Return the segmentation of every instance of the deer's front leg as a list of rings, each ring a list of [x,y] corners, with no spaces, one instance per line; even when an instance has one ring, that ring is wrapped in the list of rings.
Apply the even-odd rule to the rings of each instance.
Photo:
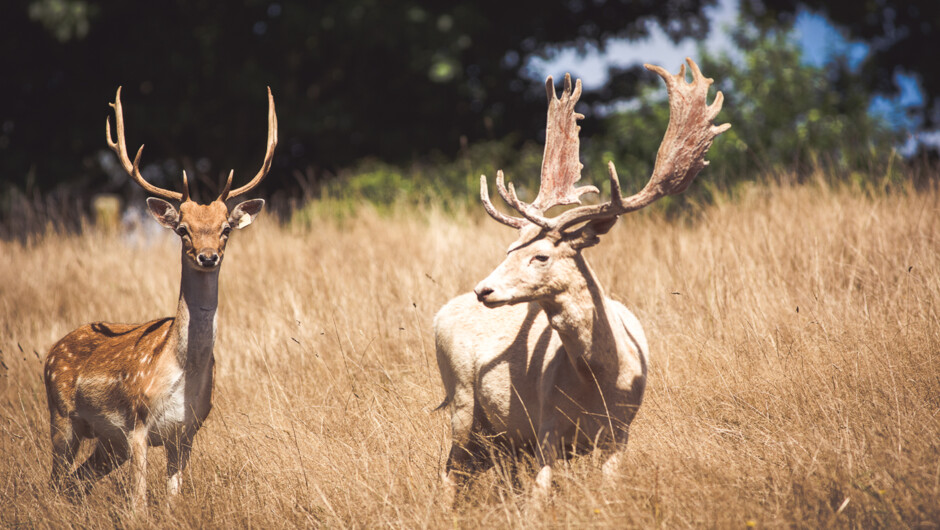
[[[167,468],[167,493],[172,496],[177,495],[182,487],[183,473],[188,464],[192,447],[192,439],[189,438],[166,444]]]
[[[539,434],[539,445],[536,452],[536,459],[539,466],[539,471],[535,480],[534,494],[540,498],[545,498],[550,494],[552,486],[552,467],[557,457],[558,443],[558,438],[553,419],[547,418],[542,421],[542,428]]]
[[[606,458],[602,467],[603,478],[605,483],[610,484],[616,477],[626,448],[629,435],[629,428],[626,426],[616,430],[613,441],[602,448],[602,455]]]
[[[72,474],[76,481],[75,486],[81,485],[80,492],[88,493],[96,481],[112,472],[126,461],[129,455],[129,448],[126,440],[114,440],[98,439],[93,454]]]

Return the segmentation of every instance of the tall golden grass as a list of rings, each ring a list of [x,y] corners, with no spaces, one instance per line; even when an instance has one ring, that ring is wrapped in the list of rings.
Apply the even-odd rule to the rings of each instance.
[[[432,410],[443,396],[433,352],[432,316],[446,300],[469,289],[497,265],[515,233],[479,214],[445,215],[432,210],[376,215],[367,208],[341,222],[324,217],[309,228],[282,226],[267,218],[232,239],[222,274],[214,409],[199,435],[180,498],[167,504],[163,450],[150,451],[148,521],[127,513],[125,469],[100,482],[86,499],[74,503],[49,489],[50,448],[44,390],[40,378],[41,360],[54,341],[81,323],[97,320],[136,322],[172,313],[178,293],[179,255],[177,238],[168,232],[149,245],[120,234],[48,235],[25,243],[0,243],[0,501],[0,524],[7,527],[213,526],[445,527],[780,527],[937,527],[940,514],[940,194],[936,190],[879,196],[814,186],[760,186],[675,222],[653,212],[627,216],[588,256],[609,295],[633,309],[644,325],[653,350],[648,392],[633,428],[626,459],[615,483],[603,483],[597,459],[585,455],[557,468],[553,502],[536,511],[526,499],[532,476],[524,470],[516,484],[496,467],[477,478],[453,513],[441,506],[439,477],[449,446],[448,417]]]

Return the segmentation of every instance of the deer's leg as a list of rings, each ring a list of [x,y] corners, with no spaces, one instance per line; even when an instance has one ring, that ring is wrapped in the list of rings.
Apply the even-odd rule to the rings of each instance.
[[[534,489],[533,493],[538,497],[544,498],[550,494],[552,485],[552,467],[557,457],[557,453],[558,439],[555,427],[555,422],[550,418],[543,418],[542,423],[542,428],[539,434],[539,444],[536,448],[536,460],[539,467],[539,471],[536,477]]]
[[[126,461],[127,457],[127,448],[125,444],[121,442],[116,443],[106,440],[98,439],[95,449],[91,456],[76,470],[74,474],[77,479],[86,484],[86,491],[90,488],[92,484],[101,478],[107,475]]]
[[[192,447],[192,438],[185,438],[165,444],[167,459],[167,491],[169,495],[177,495],[182,487],[183,473],[188,464]]]
[[[613,441],[602,447],[602,455],[605,459],[602,469],[604,482],[608,484],[612,482],[617,475],[618,470],[626,448],[629,435],[629,426],[624,426],[616,429]]]
[[[64,475],[68,473],[73,464],[75,455],[81,443],[81,439],[75,431],[71,419],[54,412],[51,415],[52,468],[51,473],[51,481],[53,488],[58,488]]]
[[[148,429],[145,424],[138,422],[134,429],[129,433],[128,440],[131,462],[131,467],[130,490],[132,509],[136,511],[142,508],[146,508],[146,499],[147,495],[146,482],[147,453],[148,443]]]

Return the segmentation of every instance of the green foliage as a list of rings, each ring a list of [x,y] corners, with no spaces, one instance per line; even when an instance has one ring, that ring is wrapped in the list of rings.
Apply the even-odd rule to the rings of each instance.
[[[90,28],[90,11],[87,2],[80,0],[36,0],[29,5],[28,10],[30,20],[39,21],[59,42],[67,42],[73,39],[81,39],[86,36]]]
[[[859,2],[855,0],[741,0],[742,16],[764,28],[773,28],[792,21],[801,10],[807,9],[825,16],[851,39],[861,39],[869,45],[869,52],[862,62],[859,79],[868,89],[878,94],[894,96],[900,92],[895,75],[900,72],[916,77],[925,97],[925,103],[909,110],[928,128],[940,126],[940,71],[936,66],[937,35],[940,30],[940,3],[935,0],[883,0]]]
[[[427,161],[405,167],[387,163],[374,159],[367,159],[321,183],[312,201],[294,213],[291,221],[302,225],[311,223],[323,216],[342,220],[353,215],[361,203],[368,203],[380,213],[394,212],[401,206],[430,205],[449,211],[462,211],[468,206],[476,207],[479,203],[480,175],[486,175],[490,191],[495,194],[495,178],[497,170],[503,170],[506,178],[514,183],[522,199],[532,201],[538,190],[543,147],[533,142],[527,142],[518,147],[512,136],[503,140],[480,142],[464,147],[455,159],[439,155]]]
[[[699,65],[707,76],[713,78],[725,97],[725,103],[716,123],[732,123],[732,128],[717,138],[707,157],[712,163],[703,174],[699,189],[728,189],[741,181],[770,176],[793,176],[803,179],[821,170],[835,178],[847,178],[860,172],[868,174],[883,172],[891,162],[898,135],[868,113],[870,94],[841,58],[823,68],[802,64],[800,50],[786,31],[775,31],[759,34],[738,28],[734,36],[741,50],[740,57],[710,54],[702,50]],[[638,189],[649,179],[659,144],[668,122],[668,106],[661,83],[658,78],[642,91],[633,108],[606,116],[602,133],[590,141],[587,158],[592,162],[591,177],[595,183],[604,177],[606,160],[615,160],[625,189]]]
[[[703,55],[702,66],[709,75],[720,80],[719,85],[727,99],[721,120],[733,123],[731,142],[718,141],[712,158],[721,162],[730,178],[736,180],[753,173],[770,174],[794,173],[801,178],[821,168],[840,177],[854,171],[880,169],[886,166],[900,137],[883,122],[869,113],[871,93],[849,67],[845,58],[838,58],[821,68],[802,64],[798,44],[784,31],[774,31],[761,35],[740,29],[734,34],[743,53],[741,65],[727,56]]]

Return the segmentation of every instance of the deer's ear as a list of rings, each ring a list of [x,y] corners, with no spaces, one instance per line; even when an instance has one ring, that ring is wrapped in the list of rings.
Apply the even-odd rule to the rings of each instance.
[[[234,207],[230,213],[228,221],[230,226],[240,229],[250,225],[261,211],[264,204],[264,199],[252,199],[241,203]]]
[[[178,211],[168,202],[162,199],[151,197],[146,200],[151,215],[163,226],[174,230],[178,227],[180,218]]]
[[[620,216],[613,216],[604,218],[596,219],[590,221],[574,233],[572,244],[575,248],[581,249],[596,245],[600,240],[598,236],[608,233],[616,223]]]

